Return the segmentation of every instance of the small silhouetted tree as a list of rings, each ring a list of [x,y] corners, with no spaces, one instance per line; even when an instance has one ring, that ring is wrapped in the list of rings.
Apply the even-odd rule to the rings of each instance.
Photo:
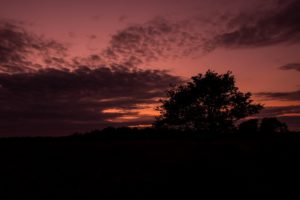
[[[263,118],[261,122],[260,128],[260,132],[263,133],[284,133],[288,132],[288,128],[286,124],[282,122],[280,122],[277,118],[273,117],[271,118]]]
[[[156,118],[156,122],[153,124],[157,127],[172,128],[179,130],[187,130],[207,132],[226,132],[234,129],[237,121],[250,115],[258,113],[262,109],[262,105],[252,103],[250,92],[244,93],[240,92],[238,88],[235,84],[235,78],[230,71],[224,74],[219,74],[210,70],[204,74],[200,74],[191,78],[191,81],[188,82],[175,87],[167,91],[167,98],[161,101],[162,105],[157,108],[160,112],[160,116]]]

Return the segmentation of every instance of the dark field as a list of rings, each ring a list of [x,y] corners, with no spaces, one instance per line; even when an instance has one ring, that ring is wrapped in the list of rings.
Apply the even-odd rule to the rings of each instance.
[[[231,135],[214,137],[134,138],[115,138],[77,137],[55,138],[16,138],[0,140],[0,156],[1,160],[0,169],[1,174],[0,181],[0,199],[73,199],[77,198],[86,199],[128,198],[133,199],[171,199],[175,197],[185,199],[198,199],[207,195],[211,196],[234,196],[245,197],[262,193],[271,194],[298,192],[300,176],[300,137],[294,133],[289,135],[267,136],[249,136]]]

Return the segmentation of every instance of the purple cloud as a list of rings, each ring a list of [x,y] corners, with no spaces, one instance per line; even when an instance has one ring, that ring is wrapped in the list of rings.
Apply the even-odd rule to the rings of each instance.
[[[76,131],[86,131],[114,124],[114,119],[129,116],[136,116],[134,109],[138,109],[142,105],[155,104],[169,86],[180,81],[180,78],[170,75],[166,71],[152,70],[148,70],[128,69],[124,67],[119,67],[109,68],[103,67],[94,70],[87,68],[80,68],[73,71],[53,69],[46,69],[35,72],[31,72],[12,74],[0,74],[0,123],[1,135],[27,134],[22,130],[35,134],[69,134]],[[102,112],[108,109],[119,109],[123,112]],[[141,117],[138,121],[142,121],[146,119],[149,123],[149,118],[145,118]]]
[[[63,58],[66,54],[66,48],[61,44],[53,40],[46,39],[40,36],[28,32],[20,25],[22,24],[12,21],[2,20],[0,23],[0,72],[9,73],[24,72],[28,72],[42,67],[41,64],[60,66],[65,65]]]
[[[245,13],[232,17],[227,24],[228,30],[221,33],[215,35],[213,39],[207,41],[206,44],[207,48],[212,50],[219,47],[232,48],[250,48],[266,46],[273,45],[281,43],[292,44],[300,42],[300,11],[299,13],[300,6],[300,2],[297,0],[289,0],[284,2],[280,1],[273,1],[274,6],[261,12],[245,14]]]
[[[262,97],[266,99],[271,99],[287,101],[300,101],[300,90],[296,90],[298,91],[286,92],[267,92],[257,93],[256,95],[260,97]]]
[[[290,63],[285,65],[284,65],[280,67],[279,68],[279,69],[284,70],[295,70],[300,72],[300,63]]]

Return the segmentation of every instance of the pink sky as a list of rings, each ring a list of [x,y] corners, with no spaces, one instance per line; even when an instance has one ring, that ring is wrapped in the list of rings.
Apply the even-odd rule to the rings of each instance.
[[[226,17],[235,19],[234,23],[242,27],[243,14],[259,18],[272,19],[272,15],[284,9],[284,5],[278,4],[276,0],[260,1],[220,0],[153,0],[149,1],[143,0],[79,0],[75,1],[55,0],[50,1],[32,0],[0,0],[0,19],[19,20],[23,22],[26,29],[36,34],[51,38],[68,46],[70,57],[83,57],[92,54],[98,54],[108,47],[113,35],[118,34],[130,26],[143,26],[158,16],[174,23],[180,22],[182,27],[183,20],[190,22],[189,28],[196,29],[196,34],[202,34],[208,38],[212,36],[224,33],[224,25]],[[171,74],[186,78],[204,72],[209,68],[221,73],[231,69],[237,78],[238,85],[242,91],[249,91],[253,93],[260,93],[264,92],[271,93],[282,92],[286,93],[300,90],[300,72],[296,70],[281,70],[280,67],[291,63],[300,63],[299,53],[300,43],[296,38],[294,41],[287,39],[287,41],[268,43],[268,44],[232,46],[227,44],[220,44],[210,52],[204,52],[200,49],[193,51],[190,55],[173,58],[171,52],[167,52],[169,58],[162,57],[148,62],[141,63],[138,67],[144,69],[169,69]],[[300,106],[300,99],[285,99],[275,98],[269,101],[254,97],[267,106]],[[274,21],[274,26],[284,26]],[[244,23],[251,23],[249,19]],[[296,4],[293,0],[288,1]]]

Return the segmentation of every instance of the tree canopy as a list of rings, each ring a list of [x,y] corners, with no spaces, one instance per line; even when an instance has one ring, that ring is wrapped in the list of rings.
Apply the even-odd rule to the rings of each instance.
[[[207,132],[214,132],[218,133],[233,130],[237,121],[250,115],[258,113],[263,107],[259,104],[255,104],[251,98],[251,93],[241,93],[236,85],[235,76],[229,71],[224,74],[219,74],[213,71],[209,70],[204,74],[199,74],[186,83],[174,87],[167,91],[167,98],[161,100],[161,105],[157,108],[160,112],[160,116],[156,118],[154,125],[157,127],[171,128],[179,130],[187,130]]]

